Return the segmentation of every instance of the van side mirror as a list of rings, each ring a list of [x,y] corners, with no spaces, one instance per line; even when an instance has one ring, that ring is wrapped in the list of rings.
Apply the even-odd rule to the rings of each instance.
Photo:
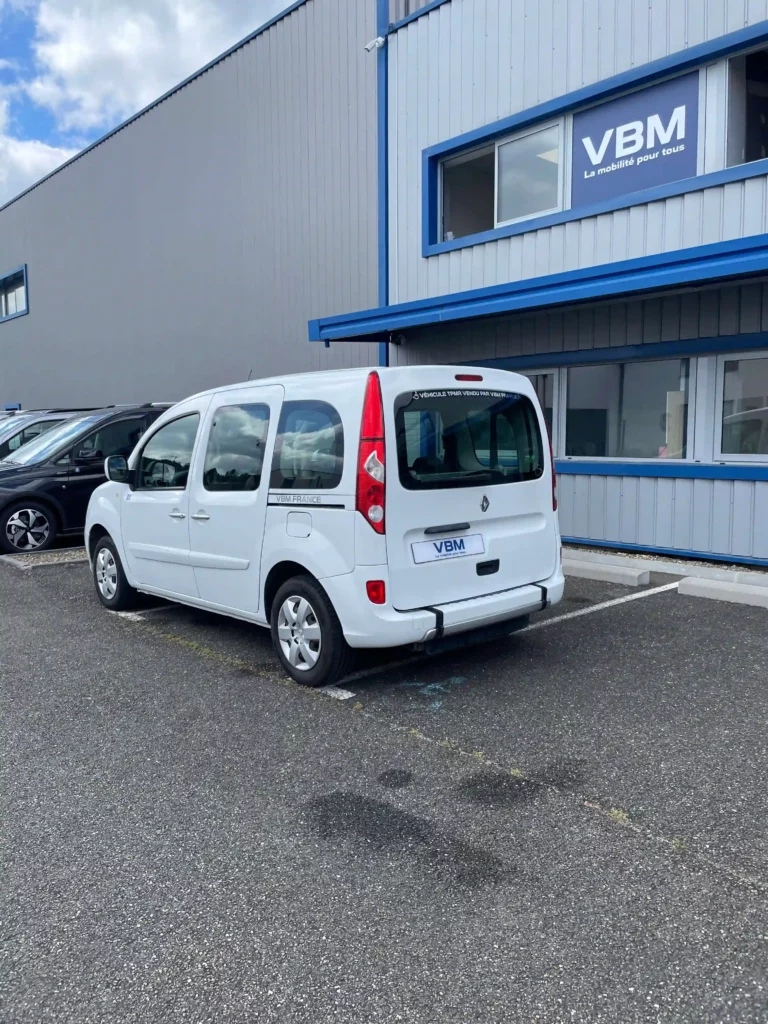
[[[110,456],[105,461],[105,473],[109,481],[120,483],[129,483],[131,478],[131,472],[129,469],[127,461],[124,456]]]

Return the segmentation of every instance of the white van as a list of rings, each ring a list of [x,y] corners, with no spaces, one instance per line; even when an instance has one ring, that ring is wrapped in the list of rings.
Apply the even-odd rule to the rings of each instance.
[[[527,622],[529,614],[561,600],[564,585],[552,461],[545,422],[532,385],[525,377],[499,370],[438,366],[325,371],[245,383],[206,392],[176,404],[152,424],[128,460],[115,456],[106,461],[107,482],[94,492],[87,513],[86,544],[99,598],[108,609],[127,609],[140,591],[270,627],[277,656],[292,678],[314,687],[329,684],[348,669],[350,648],[416,647],[430,651],[512,632]]]

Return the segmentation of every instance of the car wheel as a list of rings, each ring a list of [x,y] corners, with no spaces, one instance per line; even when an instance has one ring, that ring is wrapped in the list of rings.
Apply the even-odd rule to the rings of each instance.
[[[109,536],[105,535],[98,540],[94,548],[93,561],[93,572],[97,595],[102,604],[110,610],[117,611],[126,610],[136,606],[138,596],[137,591],[127,582],[120,558],[113,541]]]
[[[283,667],[295,681],[311,687],[330,685],[346,673],[351,665],[351,651],[345,640],[339,619],[327,595],[320,585],[310,576],[300,576],[289,580],[279,588],[272,605],[271,618],[271,630],[274,648]]]
[[[0,548],[7,553],[16,554],[33,553],[49,549],[57,535],[57,525],[55,517],[48,507],[34,500],[26,500],[8,507],[0,515]]]

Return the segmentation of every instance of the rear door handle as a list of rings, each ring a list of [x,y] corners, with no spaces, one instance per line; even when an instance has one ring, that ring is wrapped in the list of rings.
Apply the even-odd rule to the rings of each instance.
[[[186,516],[183,512],[175,511],[168,514],[172,518],[182,520],[186,518]]]
[[[208,521],[211,517],[207,514],[201,511],[191,516],[191,519],[198,521]]]
[[[434,526],[426,528],[423,532],[427,535],[432,535],[459,532],[470,529],[470,525],[467,521],[461,523],[456,523],[439,526]]]

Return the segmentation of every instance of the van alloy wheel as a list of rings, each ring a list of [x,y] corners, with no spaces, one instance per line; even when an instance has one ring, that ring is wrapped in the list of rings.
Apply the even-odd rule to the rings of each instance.
[[[306,598],[293,595],[282,602],[278,616],[277,630],[282,651],[288,663],[299,671],[308,671],[316,665],[322,649],[321,627],[313,608]]]
[[[25,509],[21,508],[14,512],[6,522],[6,536],[9,543],[17,550],[21,552],[32,552],[44,545],[50,535],[50,523],[46,515],[40,509]]]
[[[118,586],[117,567],[114,556],[109,548],[104,547],[99,550],[96,559],[96,565],[95,570],[96,582],[100,592],[107,600],[111,600],[115,595]]]

